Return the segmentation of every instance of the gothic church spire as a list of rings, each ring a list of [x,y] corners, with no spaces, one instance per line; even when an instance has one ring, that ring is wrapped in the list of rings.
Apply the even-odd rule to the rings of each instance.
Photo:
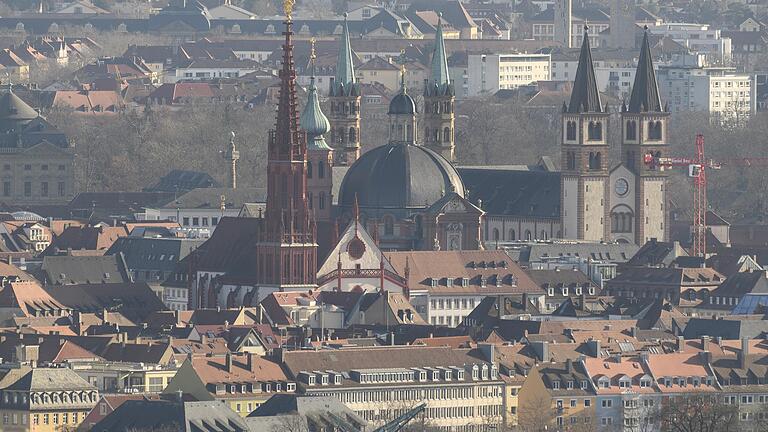
[[[628,108],[628,111],[633,113],[648,112],[663,112],[662,106],[652,59],[648,37],[647,26],[643,38],[639,59]]]
[[[442,17],[440,17],[438,22],[431,62],[429,83],[429,87],[442,88],[446,87],[450,84],[450,80],[447,61],[442,25]]]
[[[339,53],[337,59],[335,82],[336,89],[348,93],[356,82],[352,51],[351,46],[347,16],[345,13],[344,17],[343,30],[340,42]]]
[[[596,80],[593,62],[592,59],[587,25],[584,29],[584,36],[582,45],[575,79],[568,109],[568,113],[591,112],[597,112],[602,113],[604,110],[601,100]]]

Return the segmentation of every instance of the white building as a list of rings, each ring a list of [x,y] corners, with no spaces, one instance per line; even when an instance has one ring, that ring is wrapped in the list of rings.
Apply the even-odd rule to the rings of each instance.
[[[659,88],[663,100],[668,101],[671,112],[688,111],[705,111],[723,118],[737,118],[750,115],[756,111],[756,90],[755,77],[749,74],[735,73],[732,68],[716,67],[706,67],[703,55],[677,57],[670,65],[660,67],[658,73]]]
[[[673,23],[650,25],[649,30],[652,34],[666,36],[686,47],[693,53],[704,54],[708,62],[714,64],[729,64],[732,57],[731,39],[721,36],[720,30],[710,28],[709,24]]]
[[[550,80],[550,71],[551,59],[549,54],[469,54],[467,62],[467,77],[465,85],[463,76],[460,84],[466,86],[466,96],[473,96],[485,94],[492,94],[501,89],[511,89],[541,81]]]
[[[237,78],[262,69],[257,62],[248,60],[234,61],[206,59],[195,59],[186,64],[178,66],[168,71],[164,79],[165,83],[173,83],[185,80],[208,80],[214,78]]]

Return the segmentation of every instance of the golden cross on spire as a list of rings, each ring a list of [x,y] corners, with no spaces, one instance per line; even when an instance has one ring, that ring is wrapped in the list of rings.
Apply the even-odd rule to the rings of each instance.
[[[315,46],[316,40],[313,36],[311,39],[310,37],[310,48],[311,46],[310,58],[311,60],[315,60],[316,59],[316,55]]]
[[[291,20],[293,8],[295,3],[295,0],[283,0],[283,7],[285,15],[288,20]]]

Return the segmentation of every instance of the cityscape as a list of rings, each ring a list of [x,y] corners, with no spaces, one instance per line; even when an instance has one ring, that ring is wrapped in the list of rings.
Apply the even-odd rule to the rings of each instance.
[[[767,0],[0,0],[0,432],[431,432],[753,432],[768,431],[768,23]]]

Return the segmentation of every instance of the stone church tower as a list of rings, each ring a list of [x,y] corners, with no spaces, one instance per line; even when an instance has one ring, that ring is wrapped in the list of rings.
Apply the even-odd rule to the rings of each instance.
[[[266,291],[304,291],[315,287],[317,262],[316,225],[307,203],[307,138],[304,131],[299,130],[299,119],[297,111],[296,76],[293,57],[292,30],[292,21],[289,14],[285,22],[282,68],[279,73],[281,81],[275,130],[269,131],[267,173],[268,180],[266,208],[259,241],[256,245],[256,263],[259,289]]]
[[[441,20],[438,23],[431,63],[429,79],[425,80],[423,121],[424,125],[424,133],[423,144],[450,161],[454,161],[455,157],[454,123],[455,93],[454,88],[450,81]]]
[[[598,241],[607,240],[610,236],[608,220],[609,178],[609,153],[608,132],[609,114],[602,104],[596,81],[591,54],[586,26],[574,84],[569,104],[563,106],[561,146],[562,183],[561,188],[561,206],[562,238]]]
[[[317,221],[326,222],[331,220],[333,151],[325,141],[324,134],[328,133],[331,127],[328,119],[321,110],[315,83],[314,66],[315,55],[313,46],[311,59],[312,63],[312,74],[306,104],[300,118],[300,125],[307,135],[307,193],[309,210],[313,213]]]
[[[656,238],[661,241],[667,238],[669,230],[666,215],[666,174],[658,168],[644,163],[644,156],[649,153],[656,157],[665,156],[668,152],[668,127],[669,115],[662,106],[648,39],[647,29],[644,35],[637,69],[629,104],[622,106],[621,119],[622,126],[621,143],[622,157],[627,168],[635,175],[633,189],[635,195],[634,216],[634,232],[635,242],[641,245],[652,238]]]
[[[331,144],[336,151],[336,160],[343,165],[351,165],[360,157],[360,124],[361,118],[360,107],[361,97],[360,86],[356,80],[348,26],[345,14],[342,34],[336,68],[336,75],[331,81],[329,90],[331,133]]]

